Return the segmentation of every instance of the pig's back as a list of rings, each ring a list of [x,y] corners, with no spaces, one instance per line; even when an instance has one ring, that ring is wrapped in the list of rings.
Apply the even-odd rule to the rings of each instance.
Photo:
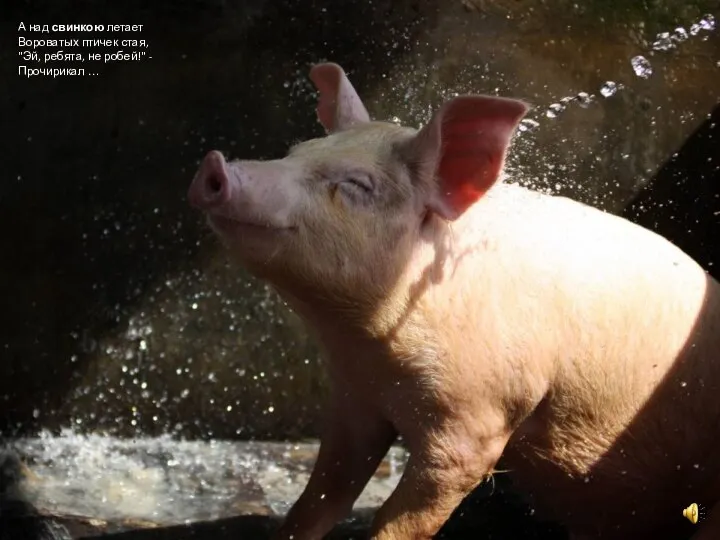
[[[720,419],[720,293],[717,285],[692,259],[662,237],[622,219],[564,198],[544,196],[516,186],[500,186],[466,223],[469,230],[494,231],[487,244],[485,272],[502,272],[491,282],[504,287],[502,314],[515,319],[507,323],[519,344],[529,345],[551,365],[548,392],[531,417],[520,427],[507,454],[511,466],[541,493],[552,492],[550,507],[558,514],[571,507],[576,519],[593,521],[602,512],[608,521],[634,520],[637,525],[644,511],[637,505],[655,508],[647,520],[658,520],[658,511],[678,511],[674,506],[686,498],[715,497],[720,484],[720,457],[714,452]],[[589,515],[578,514],[578,503],[587,508]]]

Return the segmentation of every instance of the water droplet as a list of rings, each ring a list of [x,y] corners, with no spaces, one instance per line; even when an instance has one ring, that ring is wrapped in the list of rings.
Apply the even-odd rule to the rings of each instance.
[[[519,123],[518,130],[521,132],[530,132],[538,128],[540,124],[534,120],[529,118],[525,118]]]
[[[549,118],[555,118],[565,110],[566,106],[560,103],[552,103],[548,108],[545,115]]]
[[[703,29],[707,31],[711,31],[715,29],[716,23],[714,16],[711,14],[706,14],[698,23],[701,27]]]
[[[589,107],[594,99],[595,97],[585,92],[579,92],[576,97],[578,104],[583,108]]]
[[[653,71],[652,67],[648,60],[644,57],[640,55],[631,58],[631,64],[634,71],[637,76],[643,78],[647,79],[652,75]]]
[[[671,37],[674,41],[679,42],[683,42],[688,39],[688,32],[682,27],[677,27],[674,31]]]
[[[656,51],[666,51],[675,48],[675,45],[671,37],[669,32],[664,32],[657,34],[656,39],[652,45],[652,49]]]
[[[618,84],[613,81],[607,81],[601,86],[600,91],[601,95],[607,98],[615,95],[618,90]]]
[[[680,384],[681,387],[685,387],[687,386],[687,382],[683,381]]]
[[[702,29],[702,27],[699,23],[695,23],[691,25],[690,29],[690,33],[692,36],[696,36]]]

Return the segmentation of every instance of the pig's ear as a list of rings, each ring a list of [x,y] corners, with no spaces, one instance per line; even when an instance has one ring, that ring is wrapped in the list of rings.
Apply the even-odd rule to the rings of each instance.
[[[430,210],[449,220],[456,219],[485,194],[499,179],[509,144],[515,129],[529,108],[525,103],[512,99],[487,96],[461,96],[446,102],[435,114],[431,120],[409,143],[409,158],[421,180],[435,180],[427,205]]]
[[[356,123],[369,122],[369,115],[360,98],[347,77],[344,71],[339,65],[332,63],[324,63],[313,66],[310,71],[310,78],[319,92],[319,100],[317,108],[317,117],[328,133],[344,129]]]

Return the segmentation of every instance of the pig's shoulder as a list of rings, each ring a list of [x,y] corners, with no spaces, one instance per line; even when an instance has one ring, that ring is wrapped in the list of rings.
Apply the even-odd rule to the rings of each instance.
[[[543,193],[517,184],[504,183],[499,185],[488,194],[488,206],[496,216],[503,214],[516,221],[529,225],[534,229],[547,232],[557,229],[561,236],[577,234],[594,236],[598,234],[605,237],[616,235],[626,236],[655,237],[656,241],[666,241],[650,231],[623,218],[585,203],[563,196]]]
[[[579,212],[583,213],[592,212],[603,212],[596,208],[568,197],[546,193],[522,185],[517,183],[504,182],[497,185],[496,189],[491,190],[490,195],[495,198],[499,202],[514,204],[521,203],[530,207],[558,209],[562,208],[570,212]]]
[[[478,210],[488,216],[492,215],[494,219],[501,221],[505,218],[512,221],[520,221],[526,223],[540,223],[551,228],[555,224],[559,225],[568,221],[572,221],[577,224],[592,222],[612,220],[612,216],[599,209],[563,196],[547,194],[513,183],[501,183],[488,192],[484,206]]]
[[[543,253],[543,258],[553,254],[560,258],[574,258],[583,257],[590,263],[599,264],[603,261],[623,259],[627,261],[643,259],[643,263],[635,266],[652,266],[661,261],[684,262],[686,267],[695,269],[697,265],[677,247],[663,237],[623,218],[569,198],[541,193],[516,184],[504,184],[497,185],[488,194],[484,206],[480,205],[471,221],[471,228],[478,228],[512,249],[522,249],[525,256],[536,251]]]

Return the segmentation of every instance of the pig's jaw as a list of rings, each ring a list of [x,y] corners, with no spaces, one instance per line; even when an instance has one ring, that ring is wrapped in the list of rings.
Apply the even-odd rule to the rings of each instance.
[[[239,234],[245,235],[248,234],[266,234],[276,232],[288,232],[297,230],[297,227],[292,226],[278,225],[249,220],[241,220],[220,214],[208,214],[207,219],[208,223],[214,232],[222,236],[233,236]]]
[[[207,213],[207,222],[210,228],[216,235],[224,246],[236,255],[243,264],[253,266],[258,263],[265,267],[268,261],[279,253],[297,233],[297,228],[289,226],[279,226],[252,220],[241,220],[214,213]]]

